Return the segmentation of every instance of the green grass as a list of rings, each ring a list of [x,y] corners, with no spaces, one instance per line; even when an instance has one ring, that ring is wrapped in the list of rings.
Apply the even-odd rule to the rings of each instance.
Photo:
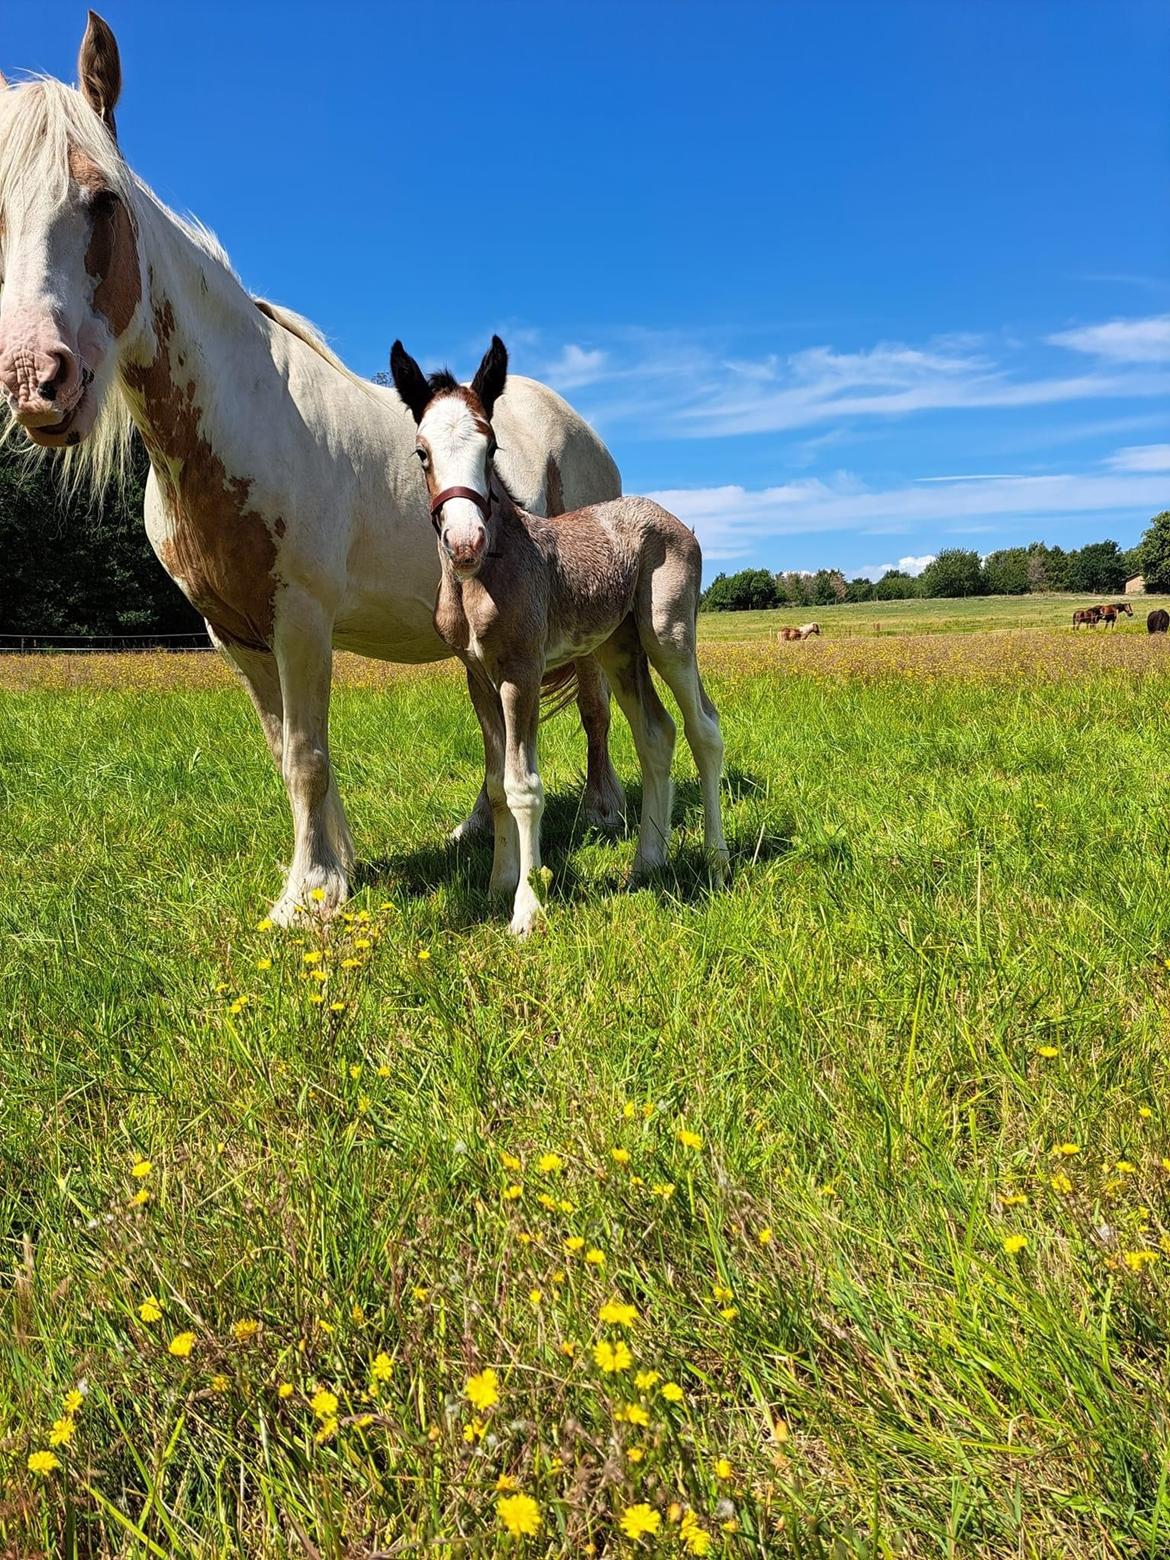
[[[341,688],[335,708],[335,754],[368,883],[327,933],[257,930],[289,846],[284,804],[242,695],[206,661],[38,662],[0,700],[5,867],[0,913],[0,1553],[16,1556],[305,1556],[686,1553],[675,1507],[694,1513],[717,1554],[782,1556],[1157,1556],[1170,1551],[1167,1198],[1168,670],[1158,640],[1084,644],[1063,632],[967,638],[957,658],[939,638],[859,648],[854,670],[827,646],[710,649],[706,675],[728,738],[726,820],[736,862],[732,887],[712,898],[699,871],[699,812],[689,757],[680,757],[674,869],[651,888],[622,892],[634,844],[591,839],[577,813],[580,735],[566,718],[546,729],[548,932],[519,947],[485,897],[487,852],[442,844],[479,783],[475,725],[451,670]],[[59,1468],[42,1477],[26,1467],[79,1380],[87,1390]],[[500,1476],[539,1503],[541,1531],[522,1544],[499,1525]],[[662,1519],[658,1538],[625,1539],[620,1514],[643,1501]],[[485,1367],[497,1372],[499,1402],[477,1417],[464,1384]],[[592,1348],[621,1336],[635,1363],[605,1375]],[[614,758],[636,794],[629,733],[615,721]],[[613,1296],[638,1308],[630,1327],[598,1320]],[[383,1352],[393,1365],[373,1396],[371,1364]],[[187,1330],[196,1340],[185,1360],[166,1346]],[[339,1399],[334,1415],[311,1406],[322,1387]]]
[[[733,641],[773,635],[780,626],[817,620],[825,633],[837,636],[972,632],[997,629],[1069,628],[1070,632],[1073,610],[1105,600],[1121,600],[1121,595],[1105,598],[1065,594],[1049,594],[1014,597],[975,597],[956,600],[922,599],[811,607],[790,607],[767,611],[703,614],[700,620],[702,637],[709,642]],[[1132,597],[1134,619],[1122,618],[1117,631],[1104,628],[1077,631],[1086,636],[1120,631],[1146,633],[1146,614],[1155,607],[1170,607],[1170,597],[1149,596]]]

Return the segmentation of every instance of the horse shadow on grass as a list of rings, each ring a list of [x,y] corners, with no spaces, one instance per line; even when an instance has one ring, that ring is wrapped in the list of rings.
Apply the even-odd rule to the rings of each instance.
[[[632,888],[653,893],[662,901],[698,903],[711,893],[711,883],[701,844],[689,835],[684,841],[674,836],[667,865],[630,886],[623,866],[615,860],[612,874],[584,877],[573,862],[573,854],[585,845],[610,845],[635,832],[643,803],[641,783],[636,781],[626,786],[627,811],[624,828],[610,834],[587,823],[580,788],[547,795],[541,834],[542,861],[553,875],[552,901],[565,904]],[[428,898],[444,887],[448,892],[452,923],[460,928],[507,914],[486,892],[492,864],[492,839],[488,832],[463,840],[438,839],[410,850],[358,863],[354,888],[381,888],[414,900]],[[793,850],[793,826],[787,818],[779,829],[730,828],[728,834],[733,877],[759,864],[788,856]],[[698,780],[690,776],[675,783],[672,822],[676,829],[685,822],[694,825],[702,807]],[[766,789],[758,777],[733,768],[724,777],[725,807],[748,799]]]

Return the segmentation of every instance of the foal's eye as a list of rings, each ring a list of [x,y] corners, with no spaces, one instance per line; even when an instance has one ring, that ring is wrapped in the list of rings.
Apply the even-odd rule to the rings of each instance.
[[[419,447],[414,451],[425,470],[428,460],[428,452],[423,448]]]

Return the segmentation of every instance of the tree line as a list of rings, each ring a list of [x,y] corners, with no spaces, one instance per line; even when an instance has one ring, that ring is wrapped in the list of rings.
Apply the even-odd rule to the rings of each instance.
[[[759,567],[717,575],[702,596],[701,610],[718,611],[824,606],[842,603],[924,598],[956,598],[983,595],[1021,595],[1037,592],[1067,592],[1099,597],[1120,594],[1129,576],[1144,574],[1148,592],[1170,593],[1170,509],[1155,516],[1136,547],[1123,551],[1113,539],[1090,543],[1070,551],[1041,542],[995,551],[982,558],[976,550],[945,548],[915,577],[895,567],[874,582],[862,576],[848,580],[840,570],[770,572]]]

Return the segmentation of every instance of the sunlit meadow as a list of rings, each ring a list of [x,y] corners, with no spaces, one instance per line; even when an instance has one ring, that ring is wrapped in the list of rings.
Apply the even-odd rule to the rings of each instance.
[[[578,811],[581,734],[566,715],[545,730],[547,931],[518,947],[486,894],[488,851],[443,843],[478,787],[478,732],[453,669],[408,672],[344,660],[334,710],[335,757],[364,867],[361,890],[332,925],[281,934],[264,921],[289,844],[284,802],[243,696],[211,656],[0,660],[0,765],[4,826],[0,1008],[0,1555],[362,1558],[377,1555],[1155,1556],[1170,1553],[1170,1111],[1164,1058],[1170,985],[1170,646],[1137,623],[1113,634],[1015,624],[1016,602],[959,634],[835,632],[798,646],[774,643],[776,621],[706,623],[705,673],[727,735],[726,817],[736,870],[729,890],[712,896],[701,868],[697,784],[680,744],[672,871],[648,887],[625,891],[634,841],[593,838]],[[637,800],[629,733],[615,720],[614,759]],[[844,630],[903,610],[889,603],[836,620]]]

